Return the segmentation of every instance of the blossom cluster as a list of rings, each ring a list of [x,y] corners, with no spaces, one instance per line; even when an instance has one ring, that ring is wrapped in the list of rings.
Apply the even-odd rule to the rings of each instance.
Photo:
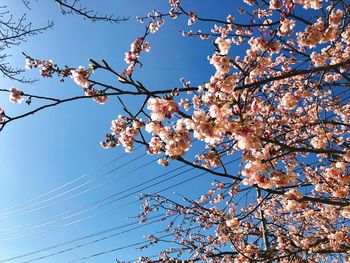
[[[134,147],[134,143],[136,139],[136,137],[139,133],[140,128],[144,127],[143,121],[138,119],[132,120],[122,115],[118,115],[118,119],[112,120],[112,124],[111,129],[112,133],[106,136],[106,140],[100,143],[103,148],[113,148],[121,144],[124,148],[126,152],[132,152]]]
[[[178,107],[176,103],[172,100],[168,99],[154,98],[152,98],[148,100],[148,103],[147,108],[152,111],[151,112],[151,119],[154,121],[161,121],[165,118],[171,118],[174,113],[178,112]]]
[[[14,103],[21,103],[23,101],[22,94],[23,96],[23,92],[17,88],[14,87],[10,89],[10,101]]]
[[[43,78],[52,77],[55,73],[62,78],[71,77],[76,84],[80,86],[83,90],[86,96],[92,97],[96,102],[100,104],[104,104],[108,99],[108,97],[103,90],[96,90],[91,83],[89,79],[92,70],[88,70],[81,66],[74,68],[66,67],[62,69],[53,63],[53,61],[49,60],[48,61],[32,59],[27,57],[25,66],[27,69],[40,68],[40,71]],[[12,96],[11,101],[16,101],[18,104],[21,100],[20,96],[22,92],[14,90],[13,92],[11,91]]]
[[[144,38],[138,38],[131,44],[130,51],[126,52],[124,61],[128,64],[130,64],[126,71],[125,71],[127,75],[131,75],[134,69],[136,64],[140,62],[137,61],[140,56],[142,51],[147,52],[151,51],[150,50],[150,44],[147,42],[144,43]]]
[[[70,74],[75,83],[83,88],[84,91],[86,96],[90,96],[91,97],[97,102],[100,104],[104,104],[108,99],[108,96],[104,94],[104,92],[100,90],[95,90],[91,84],[89,80],[89,79],[91,72],[87,71],[84,67],[81,66],[77,68],[79,69],[72,69],[70,70]]]

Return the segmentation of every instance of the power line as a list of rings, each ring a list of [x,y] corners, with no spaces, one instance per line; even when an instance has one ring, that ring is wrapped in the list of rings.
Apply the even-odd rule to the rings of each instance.
[[[105,251],[104,251],[94,254],[87,256],[74,260],[67,261],[67,263],[72,263],[81,261],[92,258],[100,256],[125,249],[134,247],[145,244],[149,244],[151,242],[149,241],[140,241],[142,242],[138,242],[131,244],[119,247]],[[171,233],[169,234],[163,235],[158,237],[158,239],[159,239],[172,236],[173,234]],[[199,226],[190,228],[190,230],[192,230],[200,227],[197,227]]]
[[[40,199],[53,193],[74,183],[79,181],[101,169],[123,158],[129,154],[124,153],[116,158],[91,171],[86,173],[81,176],[55,188],[47,192],[35,197],[25,201],[18,203],[7,208],[6,210],[11,210],[9,211],[0,213],[0,216],[8,214],[12,212],[13,211],[10,211],[15,209],[13,208],[20,207],[24,205],[26,209],[28,206],[27,204]],[[141,146],[140,144],[135,150],[139,149]]]
[[[55,199],[61,196],[66,194],[83,187],[84,186],[101,178],[103,178],[114,173],[115,171],[119,170],[124,167],[141,158],[145,156],[146,154],[147,153],[143,153],[135,158],[117,167],[112,169],[97,177],[95,177],[86,182],[66,191],[48,199],[42,201],[36,204],[31,205],[27,207],[39,205],[39,204],[47,202],[53,199]],[[108,182],[108,178],[107,181],[91,187],[90,188],[74,194],[74,195],[66,197],[62,199],[57,200],[51,203],[28,210],[20,211],[19,213],[15,213],[9,216],[1,217],[0,218],[0,219],[13,217],[14,216],[22,215],[38,211],[45,208],[61,202],[75,197],[100,187],[104,185]],[[137,170],[141,169],[155,161],[156,160],[151,160],[153,161],[147,162],[147,163],[135,168],[132,170],[127,173],[132,173]],[[0,232],[2,231],[0,228]]]
[[[155,223],[160,221],[159,218],[158,220],[154,220],[144,224],[140,225],[140,223],[136,223],[139,225],[132,228],[127,229],[104,237],[100,238],[72,247],[55,252],[47,255],[36,258],[29,260],[23,262],[23,263],[27,263],[36,261],[50,257],[60,254],[61,254],[80,248],[109,239],[120,235],[123,234],[128,233],[134,230],[139,229],[144,227]]]
[[[24,238],[34,236],[38,234],[46,233],[50,231],[66,227],[68,225],[66,224],[62,224],[60,225],[43,230],[35,232],[35,233],[19,236],[11,237],[0,239],[0,243],[1,242],[12,240],[15,240]],[[114,211],[128,206],[134,204],[138,202],[138,200],[135,200],[116,207],[111,211]],[[92,218],[91,216],[81,219],[80,221],[85,221]],[[96,217],[103,214],[107,214],[105,210],[104,212],[97,214],[96,213],[94,217]],[[77,223],[79,222],[74,222]]]
[[[28,207],[36,206],[40,204],[45,203],[51,200],[73,191],[80,188],[89,183],[107,175],[129,164],[130,163],[135,161],[146,155],[147,155],[145,152],[137,157],[110,171],[97,178],[90,179],[90,181],[84,183],[57,195],[33,204],[27,205],[23,208],[5,212],[6,213],[0,213],[0,219],[9,218],[7,217],[13,216],[20,215],[40,210],[41,209],[53,205],[46,205],[43,207],[35,208],[31,210],[27,211],[21,211],[28,209]],[[124,154],[94,170],[82,176],[64,184],[41,195],[8,208],[8,209],[29,203],[36,200],[48,195],[54,192],[72,184],[75,182],[80,180],[114,162],[128,155],[128,154],[124,153]],[[131,173],[150,164],[159,158],[155,158],[142,166],[143,167],[138,167],[128,172]],[[135,148],[135,151],[142,147],[142,145]],[[58,199],[54,204],[60,202]],[[90,190],[85,190],[82,192],[87,192]],[[193,142],[197,142],[196,138]],[[96,186],[91,188],[97,188]],[[71,199],[67,198],[63,200]],[[80,195],[79,193],[75,195]]]
[[[72,263],[81,261],[92,258],[99,256],[100,256],[114,252],[125,249],[138,246],[141,245],[149,243],[149,241],[143,241],[139,242],[123,246],[109,250],[101,252],[84,257],[75,260],[67,261],[67,263]],[[169,234],[161,236],[158,238],[163,238],[171,236],[173,234]]]
[[[25,228],[21,230],[16,230],[8,231],[7,235],[10,234],[32,230],[43,226],[56,223],[89,211],[95,210],[106,206],[117,201],[124,199],[145,190],[160,184],[164,182],[172,179],[185,172],[186,172],[191,170],[195,168],[191,168],[184,171],[176,174],[170,177],[164,179],[151,185],[142,188],[133,192],[107,202],[108,203],[102,203],[125,192],[126,190],[110,195],[104,198],[89,204],[60,214],[48,219],[56,219],[51,221],[45,222],[42,224],[30,227]],[[85,221],[88,219],[93,218],[101,214],[112,211],[116,210],[116,208],[112,208],[112,209],[90,216],[82,218],[66,224],[60,226],[66,226],[80,222]],[[161,177],[169,174],[185,166],[177,168],[162,174],[161,175],[146,181],[142,183],[137,185],[138,186],[144,185],[157,179]],[[0,241],[4,241],[16,239],[24,237],[25,236],[16,236],[18,237],[6,238],[0,239]],[[134,189],[136,187],[130,187],[128,190]],[[60,218],[56,218],[60,216],[64,216]],[[121,207],[117,207],[118,210]],[[42,231],[38,232],[41,233]]]
[[[170,189],[177,186],[193,180],[207,173],[208,172],[204,172],[202,173],[197,175],[182,181],[171,186],[165,188],[161,190],[156,192],[156,193],[160,193]],[[82,246],[76,246],[64,250],[63,252],[57,253],[58,252],[54,253],[32,260],[26,261],[24,262],[31,262],[35,260],[39,260],[54,256],[55,255],[70,251],[77,248],[79,248]],[[98,241],[95,240],[93,243],[99,242],[105,240],[105,238],[102,239]],[[125,246],[125,247],[116,249],[118,250],[123,249],[128,247],[129,246]],[[92,256],[94,257],[98,255],[103,255],[100,253],[97,254]],[[139,201],[141,200],[137,200],[132,203],[140,202]],[[143,245],[143,243],[147,243],[149,241],[143,241],[145,242],[141,242]],[[84,258],[84,260],[90,258],[91,256]],[[110,253],[115,251],[117,250],[113,250],[113,251],[106,252],[108,253]],[[142,225],[139,227],[137,228],[143,227],[143,225]],[[107,254],[104,251],[103,254]],[[68,261],[71,262],[76,262],[74,261]],[[86,245],[90,244],[90,242],[87,244]],[[1,262],[6,262],[4,261],[0,261]],[[81,261],[82,259],[78,260]],[[139,243],[136,244],[140,244],[140,242]],[[160,220],[155,220],[158,221]]]
[[[2,234],[20,229],[22,228],[29,227],[41,222],[45,222],[45,220],[41,220],[27,224],[22,225],[14,227],[2,229],[0,229],[0,234]],[[93,190],[96,188],[97,188],[104,184],[105,183],[102,183],[84,191],[76,194],[75,196],[73,194],[73,198],[74,197],[82,194],[85,192]],[[47,219],[52,219],[60,216],[64,216],[66,214],[70,214],[68,213],[73,211],[71,210],[72,211],[62,213],[49,218]],[[144,165],[139,166],[128,172],[128,174],[132,173],[139,169],[143,168],[145,165],[145,163]],[[114,170],[109,171],[105,174],[104,175],[110,174],[120,168],[121,166],[118,167],[113,169]],[[61,200],[63,201],[71,198],[69,196],[68,198]],[[77,209],[73,209],[74,212]],[[150,162],[146,163],[146,164],[147,165]]]
[[[52,224],[74,217],[78,215],[104,207],[121,200],[124,199],[165,182],[196,168],[191,167],[185,170],[174,175],[152,184],[136,190],[121,197],[116,198],[111,200],[106,203],[102,203],[108,200],[119,195],[128,191],[147,184],[173,172],[183,168],[188,165],[183,165],[170,171],[164,173],[154,178],[145,181],[137,185],[111,195],[84,206],[63,213],[50,218],[48,219],[55,219],[35,226],[33,223],[31,227],[24,228],[23,226],[16,229],[25,228],[21,230],[16,230],[8,231],[7,234],[11,234],[20,232],[24,232],[38,228],[44,226]],[[82,218],[63,225],[61,226],[66,226],[80,222],[85,221],[88,219],[93,218],[101,214],[104,214],[105,212],[100,213]],[[0,241],[19,239],[17,238],[6,238],[0,239]],[[236,161],[241,158],[237,158],[224,165],[226,165]],[[55,218],[59,216],[64,216],[56,219]],[[113,207],[111,210],[115,210]],[[218,168],[213,169],[217,170]],[[107,210],[108,213],[110,210]]]
[[[11,261],[30,256],[50,250],[63,246],[83,240],[88,239],[111,232],[118,230],[135,225],[140,225],[140,222],[136,221],[111,228],[101,231],[97,232],[77,238],[67,241],[60,243],[44,248],[34,251],[10,258],[2,260],[0,260],[0,263],[8,262]],[[149,219],[152,220],[158,218],[159,218],[163,215],[158,215],[151,218]]]
[[[72,263],[81,261],[95,257],[100,256],[111,253],[117,251],[132,247],[139,246],[139,245],[149,243],[149,241],[141,241],[143,242],[139,242],[132,244],[124,246],[109,250],[105,251],[104,251],[74,260],[66,262],[68,263]],[[204,172],[185,180],[166,188],[162,189],[163,190],[156,192],[158,193],[165,192],[163,191],[169,190],[169,189],[185,183],[195,179],[202,176],[207,173],[208,173],[208,171],[204,171]],[[237,158],[223,165],[227,165],[232,163],[240,159],[241,158]],[[167,237],[172,235],[173,234],[168,234],[166,235],[161,236],[158,238],[162,238]],[[221,167],[216,167],[218,168],[214,168],[213,170],[216,170]]]
[[[4,210],[9,210],[15,207],[21,206],[41,198],[59,190],[71,184],[84,178],[90,174],[120,159],[121,159],[127,155],[127,154],[124,153],[111,161],[106,163],[90,172],[86,173],[83,175],[66,183],[47,192],[33,198],[16,204],[11,206]],[[141,146],[140,144],[135,150],[139,149]]]
[[[109,238],[113,237],[118,234],[113,234],[106,237],[102,238],[79,245],[72,247],[56,252],[52,253],[48,255],[33,259],[25,262],[30,262],[39,260],[54,256],[55,255],[70,251],[90,244],[99,242]],[[35,254],[55,248],[66,244],[78,241],[79,241],[83,238],[80,238],[62,243],[48,248],[46,248],[32,252],[19,256],[11,258],[6,260],[0,261],[0,263],[5,262],[24,257]],[[154,193],[160,193],[168,190],[175,187],[193,180],[209,172],[205,171],[195,176],[194,176],[172,185]],[[112,251],[104,252],[92,255],[93,256],[86,257],[77,261],[79,261],[87,259],[91,257],[95,257],[99,255],[110,253],[115,251],[117,250]],[[241,158],[237,158],[225,164],[226,165],[227,165],[236,161],[240,159]],[[130,231],[134,229],[140,228],[144,225],[141,225],[141,226],[130,229]],[[135,203],[140,201],[138,200],[134,201],[130,203]],[[128,230],[124,230],[126,231],[121,231],[124,233],[128,232]],[[126,248],[127,247],[125,247],[121,248],[116,249],[118,250]],[[212,170],[216,170],[220,168],[218,167],[214,169]],[[146,242],[142,242],[142,243],[146,243],[149,241],[144,241]],[[155,217],[150,218],[154,220]],[[194,169],[193,166],[190,170]],[[104,234],[107,231],[103,231]],[[91,235],[90,235],[86,237],[91,237]],[[108,212],[112,212],[110,211],[105,211]],[[70,261],[73,262],[77,262],[75,261]],[[186,172],[185,170],[183,173]],[[127,205],[130,204],[129,202]],[[156,216],[157,217],[161,215]],[[100,233],[102,232],[97,232]]]
[[[95,185],[90,188],[74,194],[72,195],[45,205],[43,206],[36,207],[35,206],[45,203],[49,201],[74,191],[92,182],[111,174],[117,170],[118,170],[143,157],[148,154],[144,153],[123,164],[97,177],[93,178],[88,181],[81,184],[75,187],[57,195],[49,198],[27,206],[21,209],[18,209],[9,213],[5,214],[1,217],[0,213],[0,219],[3,219],[15,216],[22,215],[38,211],[45,208],[61,202],[67,200],[71,199],[75,197],[91,191],[100,187],[106,184],[108,182],[105,182]],[[149,165],[158,159],[158,157],[128,172],[128,174],[132,173],[136,171]],[[124,154],[116,159],[117,161],[128,154]],[[8,229],[0,229],[0,232],[8,230]],[[34,206],[33,208],[28,210],[28,208]],[[196,138],[193,142],[197,142]],[[141,148],[140,146],[135,149]]]

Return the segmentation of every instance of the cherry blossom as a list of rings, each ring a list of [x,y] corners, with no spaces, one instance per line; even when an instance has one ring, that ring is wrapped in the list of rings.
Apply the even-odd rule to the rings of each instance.
[[[88,89],[90,86],[89,78],[90,74],[84,67],[81,66],[77,68],[79,69],[74,69],[70,70],[70,72],[71,76],[75,83],[85,89]]]
[[[23,94],[22,91],[17,88],[14,87],[10,89],[10,101],[14,103],[21,103],[23,101],[22,94]]]
[[[161,121],[165,118],[170,118],[172,114],[176,113],[178,110],[177,104],[174,101],[165,99],[154,98],[154,99],[149,99],[147,108],[152,111],[151,115],[151,119],[154,121]]]

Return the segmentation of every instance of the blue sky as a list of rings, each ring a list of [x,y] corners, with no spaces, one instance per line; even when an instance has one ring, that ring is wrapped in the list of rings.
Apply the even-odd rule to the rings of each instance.
[[[122,200],[75,215],[73,211],[136,185],[179,166],[176,162],[172,162],[170,167],[163,168],[153,163],[130,174],[131,170],[154,159],[154,156],[144,156],[112,173],[108,172],[141,155],[145,151],[141,149],[116,161],[115,158],[124,154],[122,149],[104,150],[98,144],[109,130],[111,120],[123,111],[116,99],[110,99],[106,105],[101,106],[91,100],[81,101],[56,107],[10,124],[0,135],[0,223],[0,261],[93,233],[132,222],[128,217],[136,215],[139,210],[139,204],[134,204],[117,210],[117,207],[135,200],[136,193]],[[27,11],[28,21],[32,21],[34,26],[44,25],[48,20],[55,20],[54,28],[30,39],[21,45],[11,49],[11,63],[20,67],[24,65],[23,51],[36,58],[51,59],[60,65],[87,66],[89,58],[97,60],[104,58],[118,71],[125,69],[124,54],[130,48],[130,43],[144,32],[144,26],[138,23],[134,17],[146,15],[152,9],[168,10],[168,1],[143,1],[139,0],[119,1],[104,0],[96,1],[81,1],[91,8],[101,12],[131,17],[130,21],[122,24],[91,23],[76,16],[62,16],[52,1],[33,1],[30,12],[18,1],[6,0],[5,3],[10,11],[18,16]],[[151,89],[171,88],[180,85],[179,78],[183,77],[196,85],[208,80],[213,70],[206,57],[212,54],[214,47],[206,41],[184,38],[179,34],[179,30],[188,29],[186,20],[173,21],[168,20],[158,33],[150,38],[151,52],[143,57],[144,67],[135,76]],[[157,224],[143,228],[55,256],[50,257],[36,262],[65,262],[103,251],[109,250],[136,242],[143,241],[142,236],[160,228]],[[82,94],[81,89],[69,79],[62,85],[57,78],[41,80],[33,85],[24,85],[2,78],[1,83],[2,88],[17,86],[25,92],[59,97],[63,98]],[[236,13],[236,7],[233,1],[222,1],[195,0],[185,6],[188,10],[195,9],[201,16],[224,18],[230,12]],[[175,191],[191,196],[195,196],[206,190],[211,181],[207,175],[201,178],[168,190],[166,194],[170,195]],[[83,262],[114,262],[115,258],[127,260],[136,258],[141,254],[133,248],[100,256]],[[8,102],[8,97],[3,95],[0,99],[0,106],[12,115],[31,109],[26,104],[14,105]],[[148,192],[158,191],[200,172],[191,171],[152,188]],[[81,244],[78,242],[9,262],[23,262]],[[30,202],[30,200],[102,166],[103,168],[55,192]],[[135,98],[128,97],[126,102],[132,108],[137,106]],[[104,82],[116,83],[110,76],[99,75]],[[27,72],[28,76],[39,77],[39,72]],[[156,254],[156,250],[149,250],[148,255]],[[62,219],[61,213],[71,217]],[[51,198],[58,194],[62,194],[57,198]],[[84,219],[80,223],[69,224]],[[83,241],[89,243],[94,238]]]

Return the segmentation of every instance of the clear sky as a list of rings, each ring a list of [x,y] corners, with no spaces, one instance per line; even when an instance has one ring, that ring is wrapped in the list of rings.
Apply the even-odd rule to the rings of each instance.
[[[149,156],[141,156],[144,148],[115,161],[117,157],[123,155],[123,149],[103,150],[99,144],[109,130],[111,120],[123,111],[115,98],[103,106],[89,100],[67,104],[47,110],[8,125],[0,136],[0,261],[87,235],[133,222],[127,217],[137,215],[139,204],[134,203],[121,209],[117,208],[135,200],[136,192],[143,188],[134,186],[180,166],[174,162],[166,169],[154,163],[129,173],[134,169],[156,158]],[[36,58],[51,59],[60,65],[87,66],[89,57],[97,60],[104,58],[119,71],[125,69],[124,54],[130,47],[130,43],[144,32],[144,26],[136,21],[135,16],[144,16],[151,10],[157,8],[162,11],[168,11],[168,1],[118,0],[81,1],[99,12],[132,17],[128,22],[121,24],[92,23],[75,16],[62,16],[53,1],[32,1],[30,12],[20,1],[4,0],[1,5],[6,4],[11,12],[19,16],[26,12],[28,21],[32,21],[34,26],[41,26],[49,20],[55,20],[55,27],[11,50],[13,64],[23,67],[24,61],[21,50]],[[174,21],[168,20],[158,33],[150,38],[151,52],[142,58],[145,67],[137,74],[138,79],[151,89],[171,88],[179,85],[180,76],[196,85],[208,80],[213,70],[206,57],[212,54],[214,47],[207,41],[183,38],[178,31],[190,29],[185,20]],[[143,241],[142,236],[159,229],[159,225],[152,225],[44,259],[36,262],[65,262],[137,242]],[[20,84],[1,77],[1,88],[16,86],[28,93],[57,96],[62,98],[82,94],[82,90],[69,79],[62,85],[57,78],[40,80],[32,86]],[[235,1],[194,0],[184,6],[189,10],[194,9],[203,17],[225,18],[228,13],[236,13]],[[166,191],[169,196],[175,191],[190,196],[197,196],[207,188],[211,181],[207,175]],[[83,262],[112,262],[116,259],[129,261],[141,255],[134,247],[90,259]],[[7,262],[23,262],[73,247],[119,232],[115,231]],[[156,192],[201,172],[191,171],[142,192]],[[25,104],[13,105],[8,102],[8,96],[0,96],[0,104],[10,115],[31,109]],[[32,200],[99,167],[103,168],[73,183],[37,199]],[[102,202],[98,201],[129,188],[135,189]],[[99,76],[104,82],[116,83],[115,79],[105,76]],[[137,105],[131,97],[126,100],[131,108]],[[40,77],[38,72],[27,72],[28,76]],[[131,163],[114,171],[108,172],[127,162]],[[123,199],[112,201],[126,194],[131,195]],[[147,254],[157,254],[154,249]],[[177,174],[171,173],[161,179]]]

